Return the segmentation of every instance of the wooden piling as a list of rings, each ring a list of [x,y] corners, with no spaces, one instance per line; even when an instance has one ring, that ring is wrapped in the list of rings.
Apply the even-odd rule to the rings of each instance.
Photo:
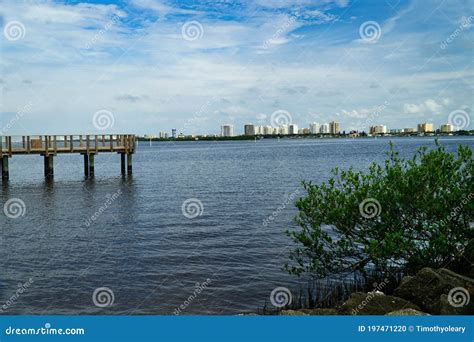
[[[129,175],[132,174],[132,155],[131,153],[127,153],[127,172]]]
[[[8,156],[4,155],[3,155],[1,159],[2,165],[2,179],[4,180],[8,180],[9,178],[9,171]]]
[[[53,155],[44,155],[44,176],[49,178],[54,176],[54,159]]]
[[[90,177],[94,177],[94,154],[89,154],[89,175]]]
[[[125,153],[120,153],[121,157],[121,174],[124,175],[125,175],[126,165],[125,157]]]
[[[83,154],[84,156],[84,176],[87,177],[89,176],[89,155],[87,153]]]

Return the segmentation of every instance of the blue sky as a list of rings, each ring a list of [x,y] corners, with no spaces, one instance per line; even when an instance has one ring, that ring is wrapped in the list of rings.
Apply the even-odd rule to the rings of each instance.
[[[340,121],[343,130],[366,130],[370,124],[385,124],[390,128],[415,127],[418,122],[430,121],[438,126],[449,121],[449,113],[461,111],[472,127],[474,1],[437,0],[429,1],[384,0],[374,1],[337,0],[211,1],[126,0],[122,1],[2,1],[0,11],[3,33],[1,41],[1,124],[4,134],[74,134],[95,132],[152,134],[177,128],[185,133],[218,133],[221,123],[233,123],[238,134],[246,123],[271,125],[272,112],[287,111],[292,122],[306,128],[310,122]],[[98,127],[93,118],[98,111],[106,111],[111,117],[106,127]]]

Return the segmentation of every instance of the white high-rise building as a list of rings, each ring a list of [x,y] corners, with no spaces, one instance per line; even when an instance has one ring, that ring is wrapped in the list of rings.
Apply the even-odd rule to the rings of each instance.
[[[294,124],[291,124],[289,125],[288,134],[293,135],[298,134],[298,125]]]
[[[314,122],[310,124],[310,133],[312,134],[316,134],[320,133],[320,124],[315,122]]]
[[[279,134],[284,135],[288,135],[289,129],[288,125],[283,125],[279,127]]]
[[[272,135],[273,133],[273,127],[271,126],[265,126],[264,129],[264,134],[267,135]]]
[[[329,124],[327,123],[323,123],[325,124],[321,124],[320,131],[320,133],[325,134],[329,134]]]
[[[221,136],[226,137],[230,137],[234,136],[234,126],[229,124],[226,124],[221,126]]]

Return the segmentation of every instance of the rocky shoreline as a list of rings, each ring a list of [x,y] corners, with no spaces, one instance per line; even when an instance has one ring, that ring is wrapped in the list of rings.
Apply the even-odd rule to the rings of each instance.
[[[378,290],[370,292],[354,292],[342,305],[332,308],[324,308],[289,310],[282,310],[279,315],[392,315],[397,316],[414,315],[474,315],[474,279],[459,274],[444,268],[437,269],[423,268],[414,276],[403,276],[401,283],[394,291],[393,295],[387,295]]]

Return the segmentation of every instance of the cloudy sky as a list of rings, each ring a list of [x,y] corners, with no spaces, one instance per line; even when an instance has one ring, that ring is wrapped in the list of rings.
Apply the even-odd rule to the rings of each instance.
[[[418,122],[432,122],[437,126],[448,121],[450,112],[460,111],[472,126],[474,1],[466,0],[377,0],[369,1],[345,0],[167,1],[163,0],[83,1],[0,1],[0,18],[2,26],[0,87],[2,92],[0,122],[3,134],[73,134],[98,132],[152,134],[177,128],[185,133],[219,133],[221,124],[232,123],[240,134],[245,123],[272,125],[272,113],[284,113],[293,122],[304,128],[311,122],[340,121],[342,130],[365,129],[371,124],[384,123],[390,128],[414,127]]]

